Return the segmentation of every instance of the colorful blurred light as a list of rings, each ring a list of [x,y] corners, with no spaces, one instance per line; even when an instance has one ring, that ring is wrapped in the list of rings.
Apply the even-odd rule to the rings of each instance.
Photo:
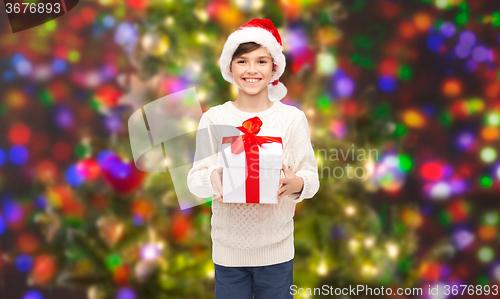
[[[392,76],[396,75],[396,72],[398,68],[398,64],[397,60],[393,59],[386,59],[381,62],[380,63],[380,74],[384,76]]]
[[[47,198],[45,196],[41,195],[40,195],[36,197],[35,196],[34,203],[36,208],[43,210],[47,207]]]
[[[413,210],[408,208],[403,210],[401,217],[403,222],[408,226],[413,228],[417,228],[421,226],[422,225],[424,220],[422,216],[419,211]]]
[[[66,180],[71,186],[76,187],[82,184],[85,180],[85,178],[78,169],[77,165],[70,165],[72,166],[68,167],[65,174]]]
[[[497,140],[500,134],[500,129],[497,127],[490,126],[482,128],[480,133],[482,138],[487,141],[493,141]]]
[[[344,75],[345,76],[339,76],[335,81],[335,88],[336,94],[341,97],[347,97],[351,96],[354,90],[354,81],[350,78]]]
[[[330,130],[333,135],[338,138],[344,138],[347,132],[347,128],[344,120],[341,119],[337,120],[336,120],[335,119],[330,121]]]
[[[16,257],[15,264],[17,269],[22,272],[28,272],[32,269],[33,265],[33,260],[31,256],[27,254],[21,254]]]
[[[113,151],[108,149],[105,149],[98,153],[97,157],[97,161],[101,168],[103,168],[105,167],[105,163],[106,159],[112,155],[114,155]]]
[[[116,297],[116,299],[137,299],[137,297],[136,293],[134,289],[130,287],[123,287],[118,290]]]
[[[386,155],[382,160],[382,162],[377,164],[375,170],[373,178],[377,181],[381,188],[389,192],[395,192],[400,189],[404,182],[405,174],[400,169],[399,162],[399,158],[395,156],[391,155]]]
[[[28,232],[24,232],[20,234],[19,234],[16,241],[16,244],[19,251],[27,254],[31,254],[35,252],[36,252],[39,247],[39,242],[38,238],[34,235]]]
[[[483,46],[476,46],[472,51],[472,55],[473,59],[479,62],[480,62],[491,61],[489,60],[493,57],[490,56],[491,54],[490,50]]]
[[[497,228],[494,226],[486,225],[482,225],[484,226],[479,227],[478,234],[479,238],[485,241],[490,241],[494,239],[496,237],[497,233]]]
[[[467,189],[467,185],[465,181],[460,179],[455,179],[450,182],[450,185],[452,193],[457,195],[462,193],[466,191]]]
[[[493,267],[493,275],[497,281],[500,281],[500,264],[498,264]]]
[[[8,70],[3,73],[3,77],[4,81],[9,82],[15,80],[16,77],[14,72],[10,70]]]
[[[389,93],[395,91],[397,87],[397,82],[395,78],[391,76],[381,76],[378,81],[378,85],[381,90]]]
[[[448,38],[453,36],[455,34],[456,30],[456,28],[454,24],[450,22],[446,22],[442,24],[440,28],[440,31],[442,35]]]
[[[132,169],[130,165],[129,164],[124,162],[117,156],[113,154],[108,156],[103,164],[102,168],[110,172],[114,177],[119,178],[124,178],[128,177],[131,173]]]
[[[492,177],[490,177],[486,175],[485,175],[480,178],[480,185],[485,188],[487,188],[491,187],[491,186],[493,182],[491,178]]]
[[[451,189],[449,184],[445,182],[439,182],[437,183],[431,187],[430,193],[430,197],[437,200],[441,200],[449,198],[451,194]]]
[[[488,225],[494,225],[492,226],[498,225],[500,221],[500,217],[498,213],[499,212],[491,211],[487,213],[482,217],[482,223]]]
[[[110,133],[118,133],[123,130],[123,123],[120,117],[112,114],[113,115],[106,115],[104,119],[104,123],[106,130]]]
[[[495,161],[497,157],[497,152],[494,148],[490,147],[486,147],[482,149],[480,153],[481,160],[487,163],[490,163]]]
[[[103,18],[103,24],[106,28],[110,28],[114,26],[115,22],[115,20],[112,15],[107,15],[107,16]]]
[[[142,246],[140,253],[142,259],[148,261],[156,260],[161,254],[161,250],[158,245],[153,243],[149,243]]]
[[[20,60],[15,66],[15,68],[17,72],[20,76],[25,76],[29,75],[32,71],[33,68],[31,63],[27,60]]]
[[[485,120],[486,124],[490,125],[491,126],[499,126],[500,124],[500,113],[496,111],[492,112],[491,112],[486,115]]]
[[[466,58],[471,54],[471,49],[469,46],[465,46],[461,44],[459,44],[455,46],[455,55],[459,58],[465,59]]]
[[[29,127],[25,124],[21,123],[10,127],[8,135],[10,140],[13,144],[21,145],[25,145],[29,140],[31,135],[31,131]]]
[[[31,290],[26,293],[25,294],[22,299],[43,299],[43,298],[42,294],[38,291],[34,290]]]
[[[454,97],[459,95],[462,91],[462,86],[461,82],[456,79],[448,79],[443,83],[442,90],[444,94],[445,95],[449,97]]]
[[[478,252],[478,258],[481,262],[486,263],[488,263],[492,261],[495,255],[493,250],[489,247],[485,246],[481,248],[480,248]]]
[[[0,235],[1,235],[6,231],[7,225],[2,215],[0,215]]]
[[[478,65],[476,60],[472,59],[468,59],[465,64],[466,70],[470,72],[473,72],[477,70]]]
[[[4,151],[0,148],[0,165],[1,167],[4,163],[6,159],[6,156]]]
[[[453,234],[453,239],[457,247],[462,250],[468,247],[474,241],[475,237],[470,231],[463,229],[461,229]]]
[[[64,129],[68,129],[73,126],[74,120],[74,116],[72,112],[69,108],[62,106],[59,107],[55,109],[55,122],[60,128]]]
[[[437,281],[440,277],[440,266],[438,263],[434,262],[425,262],[423,263],[422,263],[419,269],[419,272],[422,278],[429,281]]]
[[[431,180],[434,181],[442,179],[444,175],[444,172],[443,165],[439,163],[435,162],[427,162],[422,165],[422,166],[420,170],[420,173],[423,178],[427,180]]]
[[[42,254],[35,258],[34,265],[31,274],[31,276],[36,284],[45,285],[52,279],[56,269],[56,264],[55,259],[51,256],[47,254]]]
[[[432,21],[430,16],[426,13],[417,13],[414,17],[414,21],[416,28],[420,31],[424,32],[428,31],[430,26],[431,26]]]
[[[454,223],[462,222],[462,221],[466,220],[469,214],[471,209],[469,203],[464,200],[460,199],[458,200],[453,200],[448,206],[447,212],[448,210],[448,212],[451,216]]]
[[[89,158],[79,161],[76,165],[77,169],[79,173],[82,178],[92,180],[98,177],[100,173],[100,168],[98,162],[93,159]]]
[[[57,59],[56,57],[52,63],[52,68],[55,73],[62,73],[66,71],[67,69],[67,62],[62,59]]]
[[[138,31],[134,25],[126,22],[123,22],[117,26],[116,31],[115,29],[114,39],[116,43],[123,46],[126,45],[131,44],[137,39],[138,35]]]
[[[4,195],[2,203],[3,210],[5,219],[10,223],[16,223],[23,219],[23,210],[19,203],[15,202],[10,196]]]
[[[337,69],[337,62],[335,58],[331,53],[325,52],[321,52],[317,54],[316,61],[317,72],[320,74],[325,75],[332,75]]]
[[[459,43],[462,45],[471,47],[475,44],[476,40],[476,37],[474,33],[470,31],[467,30],[462,32],[459,37]]]
[[[403,117],[403,121],[408,127],[415,128],[421,128],[425,126],[426,120],[420,111],[412,109],[408,110],[406,110],[403,114],[402,119]]]
[[[14,145],[9,151],[9,158],[13,164],[18,165],[22,165],[26,163],[28,159],[28,151],[25,146],[19,145]]]
[[[122,261],[121,257],[115,254],[112,254],[107,257],[105,262],[108,269],[113,271],[115,269],[121,265],[122,265]]]
[[[433,34],[428,37],[426,42],[428,49],[434,52],[438,52],[444,44],[442,37],[436,34]]]

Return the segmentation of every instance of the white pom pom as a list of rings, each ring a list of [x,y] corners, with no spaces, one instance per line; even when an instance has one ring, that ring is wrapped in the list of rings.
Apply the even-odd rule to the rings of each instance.
[[[275,86],[274,86],[271,84],[268,85],[268,95],[269,99],[273,102],[278,101],[284,98],[287,93],[287,88],[281,82],[277,82],[279,83]]]

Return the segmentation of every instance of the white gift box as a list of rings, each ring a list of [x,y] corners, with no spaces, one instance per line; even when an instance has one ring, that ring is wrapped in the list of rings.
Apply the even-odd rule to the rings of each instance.
[[[283,164],[283,155],[282,144],[278,142],[263,143],[259,148],[259,174],[258,178],[259,184],[259,198],[258,203],[267,204],[278,204],[277,193],[280,186],[281,171]],[[231,143],[222,143],[223,187],[223,202],[230,203],[247,203],[246,181],[248,173],[246,166],[246,155],[244,150],[240,153],[236,155],[231,152]],[[241,136],[246,134],[235,127],[224,126],[223,137]],[[281,137],[281,131],[278,129],[261,129],[257,136]]]

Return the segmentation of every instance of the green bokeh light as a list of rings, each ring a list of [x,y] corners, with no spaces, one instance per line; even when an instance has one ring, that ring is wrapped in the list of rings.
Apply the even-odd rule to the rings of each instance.
[[[396,127],[395,131],[395,135],[399,137],[400,137],[404,136],[407,132],[407,128],[402,124],[398,124]]]
[[[80,53],[77,51],[74,50],[70,52],[68,56],[68,60],[71,62],[75,62],[79,61],[80,57]]]
[[[118,255],[114,254],[110,255],[106,258],[106,267],[110,270],[112,271],[118,267],[122,264],[122,260],[121,259]]]
[[[404,172],[408,172],[412,169],[413,163],[412,159],[408,156],[404,155],[400,155],[399,158],[400,165],[399,166],[400,170]]]
[[[329,98],[325,95],[323,95],[319,97],[317,101],[318,108],[324,113],[330,111],[331,107],[331,102]]]
[[[399,75],[400,79],[404,80],[408,80],[412,78],[413,74],[413,71],[411,67],[407,66],[402,66],[399,71]]]
[[[481,186],[487,188],[491,187],[492,183],[492,179],[490,177],[486,176],[482,176],[480,180],[480,182]]]
[[[488,263],[492,261],[494,257],[494,251],[489,247],[482,247],[478,252],[478,258],[481,262],[486,263]]]
[[[487,163],[490,163],[496,160],[497,156],[497,153],[495,149],[491,147],[486,147],[482,149],[480,153],[480,156],[483,161]]]
[[[496,11],[497,12],[493,12],[491,16],[491,22],[493,27],[500,27],[500,12]]]
[[[486,117],[486,122],[487,124],[492,126],[496,126],[500,125],[500,113],[496,112],[490,112]]]
[[[455,23],[458,25],[463,25],[467,24],[469,18],[468,13],[469,12],[463,11],[459,13],[455,16]]]
[[[493,211],[486,213],[482,218],[482,222],[483,224],[492,225],[498,225],[500,220],[500,217],[498,213]]]
[[[50,92],[46,90],[44,90],[43,92],[42,90],[40,97],[41,103],[45,106],[47,106],[53,103],[53,98]]]

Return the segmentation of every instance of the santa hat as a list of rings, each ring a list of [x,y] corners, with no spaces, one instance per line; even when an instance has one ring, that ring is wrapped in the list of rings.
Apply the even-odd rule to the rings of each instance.
[[[230,83],[235,84],[234,78],[229,75],[230,71],[230,66],[233,54],[241,43],[252,42],[257,43],[266,48],[269,53],[273,57],[275,72],[268,86],[268,96],[271,101],[281,100],[287,94],[287,89],[279,80],[284,71],[286,64],[286,60],[284,54],[282,53],[283,49],[281,38],[278,31],[270,19],[253,19],[239,27],[236,31],[229,36],[224,46],[220,59],[220,67],[223,78]]]

